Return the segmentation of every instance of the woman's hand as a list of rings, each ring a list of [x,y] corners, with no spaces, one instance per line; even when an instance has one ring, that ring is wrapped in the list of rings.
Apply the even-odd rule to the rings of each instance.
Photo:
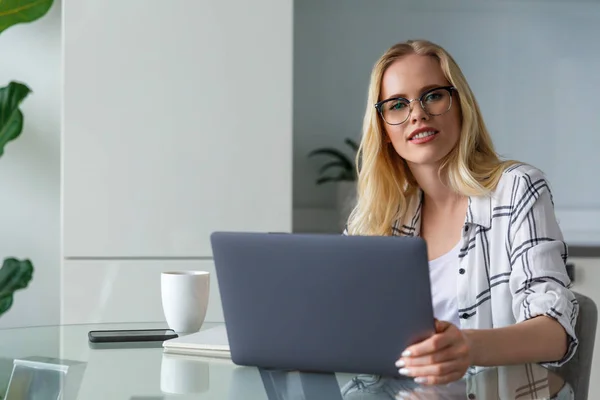
[[[425,340],[409,347],[402,353],[402,357],[396,362],[400,374],[416,378],[415,382],[422,384],[444,384],[461,379],[472,362],[472,347],[468,338],[461,330],[451,323],[435,320],[436,334]]]

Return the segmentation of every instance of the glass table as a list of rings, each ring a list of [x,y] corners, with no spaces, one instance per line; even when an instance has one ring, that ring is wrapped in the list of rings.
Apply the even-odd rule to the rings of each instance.
[[[61,392],[64,400],[76,399],[93,400],[97,399],[152,400],[169,399],[326,400],[443,399],[572,399],[573,395],[570,385],[557,375],[537,365],[519,365],[486,369],[476,374],[468,375],[462,380],[451,384],[433,387],[419,386],[409,379],[400,377],[396,379],[343,373],[331,374],[288,372],[236,366],[230,360],[168,354],[163,354],[162,343],[119,344],[100,346],[88,342],[89,330],[166,328],[165,323],[148,324],[112,324],[39,327],[0,330],[0,398],[15,399],[57,399]],[[207,323],[202,328],[209,328],[216,325]]]

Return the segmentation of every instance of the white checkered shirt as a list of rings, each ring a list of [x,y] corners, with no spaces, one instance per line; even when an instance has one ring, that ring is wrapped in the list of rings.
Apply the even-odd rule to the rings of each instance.
[[[462,235],[462,241],[457,268],[457,303],[462,329],[485,329],[503,327],[541,315],[549,316],[559,322],[564,328],[568,336],[568,349],[563,359],[542,365],[551,366],[560,366],[569,360],[575,352],[578,344],[574,329],[579,309],[578,303],[570,289],[571,283],[566,271],[567,247],[555,216],[552,195],[547,181],[540,170],[525,164],[519,164],[506,169],[491,197],[470,197]],[[394,236],[418,236],[420,232],[422,192],[410,202],[405,218],[393,225]],[[472,368],[470,372],[478,372],[481,368]]]

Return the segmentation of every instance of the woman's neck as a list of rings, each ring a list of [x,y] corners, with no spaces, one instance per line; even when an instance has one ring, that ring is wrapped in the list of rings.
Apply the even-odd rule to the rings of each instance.
[[[438,174],[439,166],[435,165],[420,165],[411,167],[411,172],[424,194],[424,202],[430,210],[442,211],[452,209],[464,201],[465,197],[460,195],[455,192],[448,186],[443,183]]]

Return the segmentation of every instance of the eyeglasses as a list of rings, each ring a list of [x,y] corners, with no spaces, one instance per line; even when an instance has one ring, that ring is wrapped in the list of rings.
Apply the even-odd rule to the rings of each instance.
[[[442,115],[449,111],[452,105],[452,92],[457,89],[453,86],[445,86],[431,89],[425,92],[418,98],[410,100],[401,97],[388,99],[376,103],[375,107],[385,122],[390,125],[398,125],[407,121],[412,111],[411,103],[418,100],[422,108],[429,116],[437,116]]]

